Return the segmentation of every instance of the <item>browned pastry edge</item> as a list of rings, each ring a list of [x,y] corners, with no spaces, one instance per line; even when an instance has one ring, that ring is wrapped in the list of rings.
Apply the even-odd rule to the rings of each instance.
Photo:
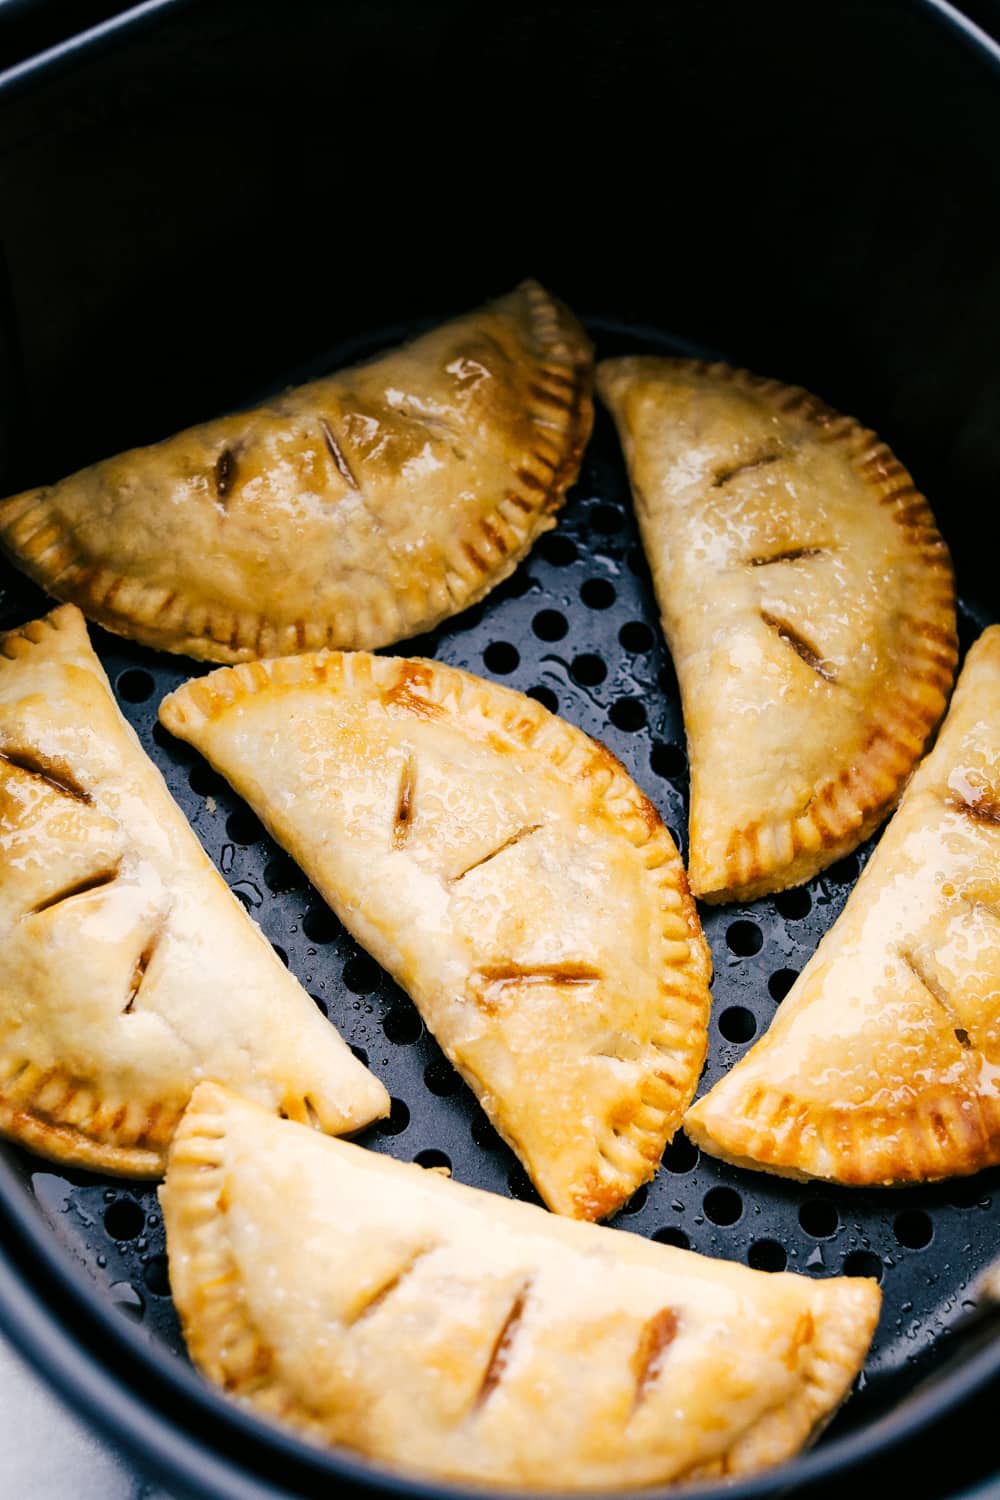
[[[435,661],[371,656],[366,653],[324,652],[223,668],[181,686],[161,703],[160,720],[171,733],[198,745],[198,728],[258,692],[328,684],[335,689],[349,671],[355,682],[373,681],[388,712],[459,721],[471,709],[505,745],[544,757],[547,768],[564,780],[586,787],[596,811],[645,855],[646,868],[655,882],[665,941],[688,946],[687,958],[663,969],[658,978],[664,1024],[676,1020],[676,1011],[687,1012],[684,1066],[671,1063],[651,1042],[647,1086],[630,1116],[605,1122],[605,1136],[596,1145],[610,1176],[580,1184],[575,1197],[578,1218],[599,1219],[612,1213],[652,1176],[693,1095],[706,1053],[711,960],[680,858],[658,812],[609,750],[524,695]],[[478,1080],[466,1077],[479,1095]]]
[[[722,868],[702,872],[692,854],[689,873],[693,894],[709,903],[747,901],[803,882],[848,853],[878,827],[896,802],[946,707],[958,660],[954,577],[949,553],[925,497],[917,490],[908,471],[876,434],[803,389],[724,364],[692,359],[653,360],[682,372],[723,382],[765,401],[777,414],[806,420],[820,441],[840,448],[879,505],[889,507],[913,565],[921,570],[913,581],[920,594],[920,613],[902,615],[895,692],[879,703],[862,756],[816,788],[797,818],[761,819],[732,831]],[[598,389],[607,400],[602,371],[614,360],[598,366]],[[693,824],[690,842],[694,850],[698,836]]]
[[[752,1083],[735,1101],[727,1100],[724,1150],[712,1129],[711,1116],[699,1108],[685,1118],[684,1127],[691,1140],[707,1153],[738,1166],[804,1181],[825,1179],[846,1186],[892,1187],[970,1175],[996,1163],[1000,1154],[1000,1104],[969,1094],[958,1096],[942,1087],[924,1092],[909,1106],[880,1110],[876,1108],[826,1108],[817,1119],[816,1107],[789,1092]]]
[[[51,485],[0,500],[0,551],[50,594],[78,605],[89,618],[109,630],[157,648],[217,662],[233,663],[280,651],[289,654],[318,646],[352,644],[375,648],[433,628],[443,620],[477,602],[513,572],[539,535],[556,524],[553,518],[575,478],[593,421],[591,344],[570,310],[530,279],[517,288],[528,304],[537,371],[530,388],[535,405],[529,412],[535,440],[514,467],[509,489],[497,499],[493,512],[473,525],[457,526],[449,554],[442,557],[439,571],[450,604],[430,614],[389,588],[385,590],[378,629],[364,640],[347,641],[342,623],[319,622],[319,639],[313,622],[305,618],[280,628],[261,613],[213,609],[134,576],[117,573],[88,557],[79,540],[61,522],[46,515]]]

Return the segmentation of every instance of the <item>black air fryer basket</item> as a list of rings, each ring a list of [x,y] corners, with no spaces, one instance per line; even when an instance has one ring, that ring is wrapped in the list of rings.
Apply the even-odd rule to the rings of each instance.
[[[946,4],[931,0],[700,0],[621,4],[542,0],[487,10],[458,1],[162,0],[0,78],[0,490],[41,482],[368,353],[535,275],[582,314],[601,356],[639,350],[711,354],[810,388],[880,431],[927,492],[956,561],[963,649],[1000,611],[996,566],[1000,475],[1000,50]],[[975,1279],[1000,1251],[1000,1170],[917,1190],[856,1192],[783,1181],[701,1158],[681,1133],[615,1226],[766,1270],[876,1275],[886,1300],[860,1388],[814,1451],[777,1472],[713,1495],[831,1494],[847,1480],[862,1493],[888,1459],[912,1496],[941,1494],[990,1472],[990,1419],[1000,1387],[1000,1343]],[[393,1476],[344,1453],[320,1454],[227,1403],[190,1369],[171,1302],[155,1189],[66,1171],[7,1147],[0,1152],[0,1325],[66,1396],[180,1493],[245,1500],[356,1493],[424,1496],[448,1490]],[[582,472],[556,528],[489,599],[399,652],[430,655],[527,691],[609,745],[656,803],[686,855],[687,769],[678,696],[633,518],[623,461],[607,415],[600,411]],[[530,1200],[532,1188],[404,997],[349,936],[227,785],[155,724],[158,700],[198,667],[93,631],[122,706],[224,877],[322,1008],[390,1088],[393,1112],[362,1139],[371,1149],[450,1168],[458,1180]],[[871,844],[798,889],[750,904],[702,911],[716,966],[707,1086],[762,1032],[851,889]],[[7,570],[0,575],[0,627],[21,623],[47,607],[39,592]]]

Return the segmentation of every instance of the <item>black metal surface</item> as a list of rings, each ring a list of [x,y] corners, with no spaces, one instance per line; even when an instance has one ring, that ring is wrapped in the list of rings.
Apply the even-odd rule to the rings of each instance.
[[[443,316],[535,273],[574,304],[633,321],[594,323],[603,354],[671,343],[634,320],[703,340],[761,371],[804,383],[879,428],[926,488],[958,562],[964,643],[997,607],[995,489],[1000,476],[1000,264],[994,252],[1000,191],[998,58],[941,0],[765,0],[651,0],[622,8],[588,0],[513,0],[488,13],[457,0],[274,3],[270,0],[150,0],[137,10],[170,21],[153,29],[126,17],[0,79],[0,459],[9,491],[229,406],[328,344],[327,366],[360,352],[369,331],[421,312]],[[849,1465],[855,1487],[893,1444],[893,1475],[915,1500],[968,1481],[991,1465],[990,1414],[1000,1387],[1000,1350],[972,1323],[970,1281],[999,1246],[996,1174],[901,1194],[817,1191],[699,1161],[689,1171],[679,1145],[645,1196],[617,1219],[622,1230],[687,1237],[693,1249],[821,1276],[879,1261],[887,1305],[862,1389],[815,1453],[743,1492],[839,1494]],[[205,1392],[186,1364],[162,1274],[162,1236],[153,1191],[57,1171],[9,1151],[0,1156],[0,1316],[22,1346],[73,1401],[186,1492],[243,1500],[303,1493],[361,1493],[364,1467],[316,1457]],[[636,543],[619,451],[602,416],[581,480],[556,530],[498,594],[415,648],[557,700],[561,713],[608,743],[683,836],[686,787],[677,697]],[[298,974],[407,1108],[366,1143],[405,1158],[440,1151],[459,1178],[504,1192],[527,1189],[508,1152],[495,1148],[406,1002],[366,962],[231,796],[184,747],[154,738],[155,702],[194,667],[94,634],[124,706],[211,854]],[[761,1033],[785,984],[841,908],[856,872],[851,859],[787,899],[704,913],[717,965],[707,1084]],[[1,582],[4,624],[45,608],[27,586]],[[387,1475],[384,1490],[427,1492]]]
[[[601,411],[580,478],[556,530],[543,538],[525,564],[486,601],[432,634],[393,649],[437,658],[527,691],[611,747],[655,802],[685,852],[688,773],[677,685],[657,621],[655,604],[631,509],[625,467],[610,421]],[[834,1433],[867,1421],[945,1355],[954,1326],[976,1309],[971,1283],[1000,1247],[1000,1170],[922,1190],[854,1192],[799,1184],[736,1169],[702,1156],[678,1134],[656,1178],[616,1217],[615,1226],[766,1270],[791,1269],[816,1278],[845,1272],[876,1275],[883,1285],[884,1311],[859,1392],[835,1423]],[[404,1159],[450,1166],[456,1180],[534,1200],[527,1177],[427,1033],[415,1008],[347,933],[246,807],[192,750],[169,737],[155,722],[158,700],[199,668],[186,660],[153,653],[95,630],[93,636],[121,705],[225,879],[323,1010],[385,1082],[394,1100],[390,1119],[366,1133],[361,1143]],[[791,981],[842,907],[873,842],[802,888],[751,904],[701,909],[715,964],[709,1058],[701,1087],[710,1086],[767,1027]],[[92,1273],[104,1296],[175,1355],[185,1357],[167,1283],[162,1224],[154,1192],[54,1167],[11,1150],[22,1177],[58,1238]],[[601,353],[690,349],[670,339],[597,318],[590,323]],[[0,583],[0,626],[19,623],[46,606],[38,592],[9,570]],[[963,597],[960,621],[963,647],[990,618],[983,601]],[[318,362],[331,369],[362,351],[356,343]]]

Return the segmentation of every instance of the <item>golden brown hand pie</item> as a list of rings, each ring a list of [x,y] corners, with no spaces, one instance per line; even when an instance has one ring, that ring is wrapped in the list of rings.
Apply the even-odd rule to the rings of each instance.
[[[685,1128],[706,1151],[733,1161],[789,1175],[825,1178],[848,1184],[893,1184],[969,1173],[1000,1161],[1000,627],[993,626],[971,650],[935,749],[920,767],[842,914],[788,995],[768,1033],[688,1114]]]
[[[954,589],[948,554],[925,501],[900,463],[874,435],[803,391],[718,364],[640,357],[605,361],[598,370],[599,391],[616,419],[627,459],[638,517],[682,694],[691,768],[690,877],[693,892],[707,901],[746,900],[802,882],[855,847],[881,822],[896,800],[946,705],[956,659]]]
[[[753,1472],[791,1456],[830,1418],[861,1366],[878,1317],[880,1294],[873,1282],[761,1273],[588,1224],[571,1222],[282,1122],[213,1085],[201,1086],[177,1132],[162,1193],[172,1290],[192,1357],[204,1374],[263,1414],[288,1422],[314,1442],[344,1445],[426,1476],[537,1489],[605,1489]]]
[[[548,529],[577,471],[592,421],[590,345],[573,316],[535,283],[527,282],[512,294],[368,363],[294,389],[260,407],[205,424],[159,444],[119,455],[57,483],[0,502],[0,545],[36,582],[110,629],[167,650],[225,663],[332,646],[373,648],[425,630],[480,598],[514,569],[538,535]]]
[[[359,1063],[287,970],[221,880],[117,707],[78,610],[67,605],[0,641],[0,1132],[47,1156],[99,1170],[146,1177],[162,1172],[166,1146],[196,1082],[207,1078],[230,1084],[254,1099],[332,1132],[356,1130],[389,1108],[385,1088]]]
[[[655,810],[608,751],[528,698],[435,662],[323,653],[220,670],[177,689],[160,707],[164,726],[197,747],[247,799],[357,938],[412,996],[444,1050],[475,1091],[497,1128],[518,1152],[548,1205],[560,1212],[593,1219],[613,1213],[653,1173],[695,1089],[705,1054],[710,961],[677,851]]]

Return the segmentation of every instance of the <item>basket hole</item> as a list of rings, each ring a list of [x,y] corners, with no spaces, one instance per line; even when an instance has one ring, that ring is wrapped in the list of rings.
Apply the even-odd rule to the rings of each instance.
[[[563,639],[568,631],[568,623],[565,617],[561,612],[551,609],[545,609],[538,612],[534,617],[532,624],[533,633],[540,639],[549,642],[553,642]]]
[[[103,1219],[104,1228],[110,1238],[119,1241],[131,1240],[140,1236],[144,1228],[146,1220],[145,1211],[133,1200],[126,1197],[113,1201],[105,1212]]]
[[[471,1135],[476,1145],[487,1152],[495,1152],[503,1149],[504,1142],[487,1117],[479,1115],[473,1119],[471,1127]]]
[[[759,953],[763,944],[763,935],[760,928],[755,922],[745,919],[740,919],[730,924],[726,932],[727,945],[732,953],[739,957],[749,957]]]
[[[305,886],[305,879],[300,869],[291,858],[284,854],[279,854],[267,862],[264,871],[265,882],[273,895],[283,894]]]
[[[430,1093],[440,1097],[447,1097],[457,1092],[462,1087],[462,1080],[460,1075],[445,1058],[439,1057],[432,1060],[427,1066],[424,1073],[424,1082]]]
[[[538,685],[529,689],[526,696],[536,701],[550,712],[557,713],[559,706],[559,702],[556,693],[545,685]]]
[[[443,1151],[433,1148],[428,1148],[417,1153],[413,1160],[424,1169],[447,1169],[450,1173],[452,1164],[449,1156]]]
[[[948,1196],[948,1200],[954,1207],[966,1209],[976,1207],[982,1195],[982,1190],[975,1177],[967,1177],[951,1184]]]
[[[792,968],[783,968],[772,973],[768,981],[768,991],[775,1002],[780,1003],[788,994],[799,976],[799,971]]]
[[[685,1134],[679,1132],[665,1148],[662,1157],[662,1164],[673,1175],[683,1175],[692,1171],[699,1161],[699,1150]]]
[[[363,1065],[367,1067],[369,1063],[369,1056],[367,1050],[363,1047],[351,1044],[351,1050],[354,1055]]]
[[[303,917],[302,928],[304,935],[312,942],[320,944],[331,943],[341,932],[341,925],[332,911],[325,904],[310,907]]]
[[[596,610],[604,610],[610,608],[616,600],[616,592],[614,587],[608,580],[601,578],[587,579],[581,586],[580,595],[582,602],[589,608]]]
[[[787,1254],[784,1247],[777,1240],[764,1238],[753,1242],[748,1253],[748,1263],[751,1268],[760,1271],[777,1273],[785,1270],[787,1263]]]
[[[328,1018],[329,1012],[327,1002],[321,996],[311,993],[310,997],[321,1013]],[[356,1053],[357,1049],[352,1048]]]
[[[240,807],[234,810],[226,820],[226,835],[235,843],[242,846],[251,846],[266,836],[262,824],[249,808]]]
[[[755,1018],[750,1010],[741,1006],[730,1006],[721,1013],[718,1024],[720,1032],[727,1041],[740,1044],[750,1041],[755,1034],[757,1027]]]
[[[516,670],[520,663],[520,654],[510,642],[500,641],[491,643],[485,650],[483,654],[484,663],[488,670],[499,675],[507,675]]]
[[[648,1199],[648,1189],[646,1185],[640,1185],[620,1210],[621,1214],[630,1216],[639,1213],[645,1206]]]
[[[359,953],[350,958],[344,966],[342,977],[345,985],[352,993],[359,995],[369,995],[378,988],[381,976],[381,971],[376,963],[366,954]]]
[[[857,878],[860,868],[860,863],[856,854],[850,854],[839,860],[829,867],[825,873],[826,878],[836,884],[850,884]]]
[[[152,737],[155,743],[162,748],[172,750],[176,753],[186,755],[191,753],[190,748],[178,740],[157,720],[154,724],[152,730]]]
[[[167,1257],[163,1254],[158,1254],[150,1257],[144,1268],[143,1277],[146,1287],[155,1297],[166,1297],[170,1295]]]
[[[801,1228],[814,1239],[829,1238],[835,1234],[839,1226],[839,1217],[837,1209],[831,1202],[821,1199],[810,1199],[801,1205],[798,1216]]]
[[[397,1005],[391,1008],[382,1019],[381,1026],[387,1040],[398,1045],[411,1045],[419,1040],[423,1032],[423,1027],[419,1014],[414,1006]]]
[[[584,653],[575,657],[571,666],[571,673],[575,681],[583,686],[596,686],[603,682],[607,675],[607,666],[601,657],[592,653]]]
[[[619,634],[619,642],[625,650],[633,654],[642,654],[648,652],[654,644],[654,638],[652,630],[642,621],[630,621],[621,627]]]
[[[650,756],[650,766],[655,774],[666,779],[675,779],[682,776],[686,768],[686,754],[679,745],[668,743],[658,743],[653,746]]]
[[[410,1110],[402,1099],[392,1097],[389,1116],[377,1122],[376,1127],[380,1134],[394,1136],[402,1134],[408,1127],[410,1120]]]
[[[276,943],[272,942],[271,946],[275,954],[287,969],[289,966],[289,956],[285,949]]]
[[[809,891],[803,886],[778,893],[775,897],[775,906],[780,915],[787,920],[800,920],[808,915],[812,907],[812,899]]]
[[[140,668],[131,668],[122,672],[117,679],[117,689],[120,697],[131,703],[139,703],[147,701],[155,692],[155,680],[149,672]]]
[[[725,1186],[718,1186],[709,1190],[704,1197],[703,1206],[706,1215],[711,1222],[721,1227],[727,1227],[734,1224],[740,1219],[743,1209],[742,1199],[736,1190]]]
[[[612,723],[621,730],[628,732],[636,732],[645,727],[647,720],[646,708],[640,699],[631,697],[625,697],[617,700],[612,704],[609,713]]]
[[[872,1250],[854,1250],[846,1255],[843,1262],[843,1273],[848,1276],[865,1277],[881,1282],[884,1272],[883,1262]]]
[[[625,523],[624,513],[616,506],[605,502],[594,505],[589,512],[589,519],[592,526],[597,530],[605,534],[613,534],[623,530]]]
[[[681,1229],[675,1226],[667,1226],[656,1230],[651,1237],[655,1242],[686,1250],[690,1248],[690,1241],[688,1235]]]
[[[199,762],[192,767],[188,777],[188,783],[192,791],[201,796],[217,795],[225,786],[224,780],[207,763]]]
[[[575,562],[578,556],[578,549],[570,537],[558,533],[550,532],[541,538],[538,544],[538,549],[547,562],[556,567],[562,567],[567,566]]]
[[[895,1218],[893,1227],[896,1240],[903,1247],[916,1250],[922,1249],[929,1245],[933,1237],[933,1224],[929,1215],[921,1210],[914,1209],[900,1212]]]

